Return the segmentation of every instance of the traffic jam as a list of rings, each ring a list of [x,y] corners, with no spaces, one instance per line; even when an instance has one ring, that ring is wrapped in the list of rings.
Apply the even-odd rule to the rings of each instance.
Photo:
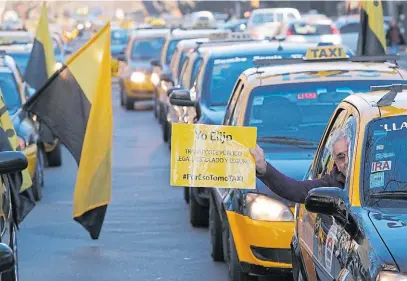
[[[359,1],[348,13],[334,19],[314,10],[307,12],[289,7],[259,7],[259,1],[252,1],[251,8],[240,17],[228,11],[221,20],[220,14],[205,10],[191,11],[171,17],[161,12],[154,16],[121,10],[109,19],[105,15],[107,10],[91,15],[91,6],[58,16],[54,11],[58,6],[46,2],[28,7],[36,16],[28,21],[14,12],[24,6],[4,7],[0,32],[0,173],[3,187],[0,212],[0,280],[146,280],[248,281],[257,280],[333,281],[407,281],[407,179],[403,178],[402,168],[407,160],[407,86],[407,69],[403,25],[386,13],[382,1]]]

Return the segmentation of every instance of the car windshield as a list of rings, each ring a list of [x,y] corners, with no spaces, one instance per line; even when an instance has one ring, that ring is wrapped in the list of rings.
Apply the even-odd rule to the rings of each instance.
[[[131,58],[134,59],[148,60],[159,59],[161,52],[162,49],[164,44],[165,38],[161,37],[157,37],[157,38],[135,40],[133,44]]]
[[[169,64],[174,53],[177,45],[181,40],[179,39],[175,40],[173,40],[169,42],[166,56],[166,64]]]
[[[24,74],[29,60],[30,54],[31,53],[10,53],[9,55],[13,58],[20,69],[22,74]]]
[[[404,172],[407,165],[407,147],[406,143],[407,135],[407,115],[403,116],[398,116],[378,119],[370,122],[367,129],[366,140],[364,147],[365,151],[363,174],[363,191],[365,200],[369,199],[370,196],[386,192],[390,193],[395,192],[407,192],[407,173]]]
[[[315,35],[324,35],[333,34],[333,30],[329,24],[310,24],[303,22],[305,23],[296,23],[292,24],[290,29],[292,33],[292,35],[300,35],[304,36]]]
[[[186,52],[181,52],[180,57],[179,63],[178,66],[178,78],[180,74],[185,61],[187,57],[187,56]]]
[[[316,145],[319,141],[333,112],[337,106],[344,98],[353,93],[370,91],[370,86],[375,85],[385,85],[395,83],[398,81],[378,80],[366,80],[328,81],[294,83],[265,86],[261,86],[252,90],[248,103],[248,107],[245,118],[245,126],[257,126],[257,136],[265,142],[272,142],[277,143],[286,141],[288,139],[295,144],[302,145],[312,144]]]
[[[212,59],[208,64],[207,69],[208,73],[206,83],[206,87],[205,92],[209,93],[210,104],[214,106],[219,106],[226,105],[229,97],[237,79],[242,72],[249,68],[254,67],[253,60],[260,58],[268,58],[274,55],[270,54],[264,54],[257,56],[243,56],[227,57]],[[288,53],[281,54],[282,58],[287,58],[305,55],[305,48],[303,52],[299,51],[296,54]]]
[[[122,45],[127,44],[127,42],[129,38],[129,31],[127,30],[113,30],[115,31],[111,31],[111,45]]]
[[[3,94],[5,104],[8,110],[11,114],[15,113],[21,106],[22,104],[21,99],[17,85],[17,84],[12,73],[10,72],[0,72],[0,88]]]
[[[270,22],[274,22],[275,19],[274,14],[270,13],[261,13],[253,16],[253,21],[252,21],[254,25],[261,25]]]

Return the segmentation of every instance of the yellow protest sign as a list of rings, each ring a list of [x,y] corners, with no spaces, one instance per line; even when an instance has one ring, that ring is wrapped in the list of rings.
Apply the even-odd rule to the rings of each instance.
[[[254,160],[249,151],[249,148],[255,148],[256,144],[257,128],[252,127],[219,126],[199,124],[180,124],[172,123],[171,156],[171,186],[178,186],[225,188],[255,189],[255,165]]]

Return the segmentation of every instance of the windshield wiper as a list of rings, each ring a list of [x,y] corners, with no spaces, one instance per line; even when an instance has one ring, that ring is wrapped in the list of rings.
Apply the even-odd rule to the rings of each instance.
[[[382,198],[387,199],[385,198],[392,199],[407,199],[407,190],[405,191],[384,191],[373,193],[368,196],[371,198]]]
[[[274,136],[276,137],[261,137],[257,138],[257,141],[262,142],[266,142],[279,144],[296,145],[306,145],[313,146],[317,147],[318,143],[314,141],[306,140],[300,138],[290,137],[278,136]]]

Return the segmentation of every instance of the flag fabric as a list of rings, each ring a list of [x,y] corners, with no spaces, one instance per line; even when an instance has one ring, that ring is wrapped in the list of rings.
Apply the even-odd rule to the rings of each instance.
[[[74,195],[74,206],[73,215],[75,220],[87,229],[93,239],[98,239],[111,196],[112,136],[113,119],[112,114],[111,87],[110,25],[108,22],[96,35],[68,60],[66,64],[51,77],[43,87],[26,102],[24,109],[37,115],[39,119],[45,123],[67,148],[72,154],[79,166]]]
[[[35,205],[35,201],[33,196],[31,187],[33,183],[27,168],[21,172],[22,179],[14,177],[13,186],[12,192],[13,196],[13,210],[14,220],[17,225],[22,222],[28,213],[33,209]],[[15,131],[14,126],[11,119],[8,111],[4,102],[3,95],[0,88],[0,126],[4,134],[8,138],[8,142],[12,150],[17,151],[21,150],[17,139],[17,135]],[[5,140],[1,139],[2,142],[7,142],[6,138]]]
[[[382,1],[378,0],[362,0],[360,8],[360,30],[358,40],[357,51],[358,55],[381,55],[386,54],[386,44],[384,28],[383,9],[382,5]]]
[[[27,65],[24,75],[25,81],[32,87],[37,90],[43,86],[56,70],[56,62],[55,58],[53,45],[49,30],[48,19],[48,15],[46,6],[45,2],[42,7],[41,14],[37,27],[36,33],[31,53]]]

